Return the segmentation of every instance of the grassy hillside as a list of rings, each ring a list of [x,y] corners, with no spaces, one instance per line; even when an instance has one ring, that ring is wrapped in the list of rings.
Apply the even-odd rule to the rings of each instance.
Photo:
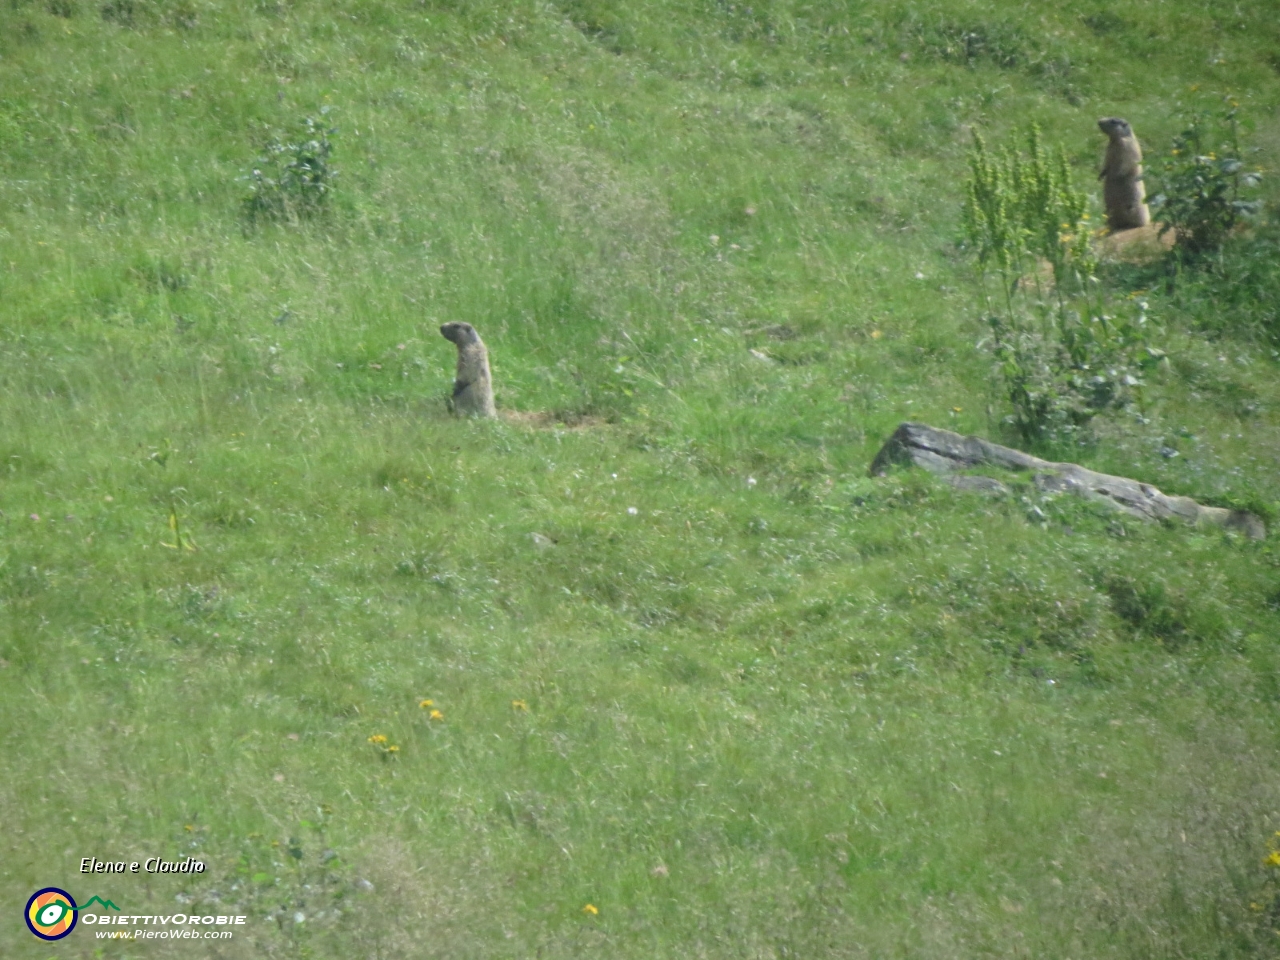
[[[1081,501],[1043,498],[1025,484],[1004,500],[966,494],[912,471],[870,480],[868,462],[904,418],[1012,442],[960,212],[972,133],[1011,143],[1035,121],[1093,195],[1104,115],[1128,117],[1152,160],[1166,155],[1189,115],[1237,98],[1267,212],[1208,263],[1107,264],[1097,285],[1111,304],[1148,303],[1152,344],[1168,354],[1131,407],[1098,416],[1086,441],[1039,451],[1280,520],[1280,21],[1273,3],[759,2],[111,0],[4,0],[0,13],[0,867],[4,957],[1239,958],[1280,953],[1280,871],[1263,863],[1280,822],[1280,551],[1221,532],[1138,524]],[[218,944],[99,941],[87,924],[56,945],[37,942],[18,918],[30,892],[49,884],[113,900],[127,913],[247,913],[250,921]],[[246,202],[269,145],[298,142],[308,118],[329,135],[332,188],[315,216],[253,217]],[[466,423],[446,412],[455,352],[436,329],[455,318],[475,324],[490,347],[502,420]],[[130,859],[201,857],[202,877],[83,877],[79,858]]]

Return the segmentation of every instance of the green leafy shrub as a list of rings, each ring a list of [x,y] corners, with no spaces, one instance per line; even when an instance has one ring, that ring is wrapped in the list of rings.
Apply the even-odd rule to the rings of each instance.
[[[1257,185],[1261,176],[1260,170],[1247,170],[1240,145],[1237,103],[1232,99],[1227,110],[1217,122],[1202,114],[1193,115],[1185,129],[1175,137],[1170,151],[1154,169],[1154,177],[1160,188],[1149,204],[1163,222],[1162,232],[1175,231],[1175,252],[1190,260],[1219,252],[1228,236],[1240,221],[1259,212],[1261,203],[1243,198],[1243,191]]]
[[[249,222],[268,221],[290,221],[313,217],[325,209],[338,173],[330,161],[333,147],[330,137],[336,133],[336,128],[325,128],[313,118],[307,116],[302,122],[300,136],[284,140],[276,138],[268,141],[250,174],[243,178],[249,183],[250,192],[243,202],[244,213]],[[329,113],[325,106],[321,111],[322,115]]]
[[[1038,129],[1033,126],[1028,136],[1026,154],[1009,148],[993,156],[980,136],[975,136],[963,214],[965,244],[977,257],[997,376],[1013,409],[1007,420],[1026,443],[1076,438],[1099,411],[1129,404],[1142,384],[1141,375],[1163,359],[1164,354],[1147,343],[1155,327],[1148,322],[1145,302],[1106,311],[1096,290],[1085,193],[1074,186],[1061,148],[1051,156],[1042,146]],[[999,283],[999,296],[992,295],[989,280]]]
[[[1146,313],[1115,316],[1100,314],[1085,319],[1072,310],[1047,327],[1020,319],[1011,321],[997,313],[989,315],[992,349],[998,373],[1014,412],[1006,419],[1026,443],[1080,439],[1092,419],[1103,410],[1124,408],[1138,399],[1144,375],[1164,361],[1165,353],[1149,345]]]
[[[1041,258],[1052,266],[1055,284],[1061,296],[1063,285],[1073,280],[1077,290],[1083,290],[1083,278],[1091,274],[1094,265],[1089,253],[1087,200],[1084,193],[1073,186],[1063,151],[1059,148],[1051,157],[1043,148],[1038,127],[1033,125],[1028,135],[1028,155],[1009,149],[992,156],[980,135],[976,134],[970,156],[971,179],[967,186],[962,218],[966,245],[975,250],[984,279],[993,268],[1004,283],[1006,299],[1013,296],[1025,273]]]
[[[1261,343],[1280,346],[1280,220],[1273,215],[1248,236],[1233,238],[1221,250],[1215,270],[1184,273],[1178,285],[1178,305],[1199,329],[1215,335],[1243,336]]]

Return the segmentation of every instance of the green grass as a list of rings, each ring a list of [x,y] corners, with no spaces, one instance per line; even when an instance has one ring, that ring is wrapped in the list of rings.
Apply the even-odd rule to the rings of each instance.
[[[866,466],[900,420],[911,419],[1008,441],[970,262],[955,243],[970,130],[999,143],[1035,119],[1090,184],[1102,146],[1097,116],[1127,116],[1153,158],[1168,146],[1184,112],[1240,97],[1274,222],[1280,154],[1280,27],[1271,4],[1091,4],[1039,10],[1008,3],[417,3],[5,2],[0,17],[0,871],[4,957],[1273,957],[1276,871],[1261,865],[1280,820],[1280,555],[1271,541],[1137,523],[1074,500],[966,495],[914,473],[869,480]],[[1091,446],[1046,452],[1221,504],[1280,514],[1275,225],[1236,236],[1213,273],[1111,265],[1100,278],[1112,300],[1145,296],[1171,359],[1133,410],[1099,419]],[[87,925],[59,944],[38,944],[17,918],[30,892],[49,884],[113,900],[129,913],[244,912],[250,921],[218,945],[98,942]],[[327,212],[304,222],[253,225],[242,216],[248,173],[263,144],[328,108],[339,173]],[[446,415],[455,349],[436,332],[447,319],[471,321],[491,347],[499,407],[527,417],[479,424]],[[193,856],[210,865],[199,878],[80,877],[79,860]]]

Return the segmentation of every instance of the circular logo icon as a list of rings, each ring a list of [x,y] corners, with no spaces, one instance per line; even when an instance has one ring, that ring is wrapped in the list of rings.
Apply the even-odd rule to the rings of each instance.
[[[78,918],[76,902],[70,894],[60,888],[48,887],[35,892],[28,901],[25,912],[26,923],[31,932],[40,939],[52,941],[64,938],[74,929]]]

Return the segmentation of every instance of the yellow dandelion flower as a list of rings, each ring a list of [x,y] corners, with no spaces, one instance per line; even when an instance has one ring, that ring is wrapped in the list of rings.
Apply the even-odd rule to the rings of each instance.
[[[395,753],[399,752],[400,748],[398,745],[390,745],[385,748],[387,753]]]
[[[367,741],[372,744],[382,744],[386,743],[388,738],[384,735],[380,734],[376,734],[369,737]]]
[[[1086,212],[1081,215],[1081,219],[1084,220],[1089,220],[1091,215]]]
[[[527,712],[529,708],[525,700],[519,699],[511,700],[511,705],[514,710]]]
[[[588,902],[582,909],[583,913],[591,916],[595,916],[599,914],[598,908],[594,905]]]
[[[184,825],[184,830],[188,832],[193,832],[195,829],[194,825],[190,824]]]
[[[870,334],[872,338],[877,340],[882,337],[882,332],[879,330],[873,330]]]
[[[444,720],[444,714],[440,710],[436,709],[432,709],[429,714],[429,720]]]
[[[1280,851],[1274,851],[1264,860],[1264,864],[1275,867],[1280,867]]]
[[[953,413],[958,413],[962,412],[963,407],[956,406],[952,408]]]
[[[430,699],[423,699],[418,704],[419,708],[425,709],[430,708],[434,706],[434,701]]]

